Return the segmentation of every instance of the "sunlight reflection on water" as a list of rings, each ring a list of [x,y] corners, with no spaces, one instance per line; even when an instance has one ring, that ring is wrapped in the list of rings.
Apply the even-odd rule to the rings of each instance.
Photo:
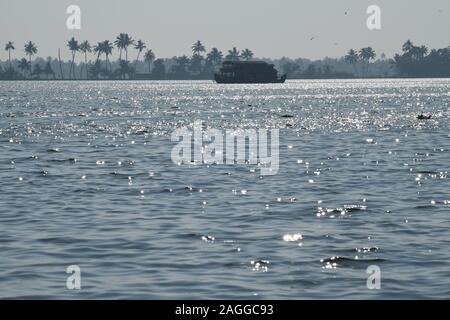
[[[209,82],[2,82],[0,89],[0,244],[2,251],[0,262],[0,297],[207,298],[362,298],[448,297],[450,293],[449,218],[450,80],[416,80],[324,81],[289,81],[284,85],[219,85]],[[262,176],[250,165],[202,165],[178,166],[172,163],[170,134],[177,128],[190,125],[200,119],[210,128],[280,128],[280,170],[276,176]],[[72,264],[79,264],[84,272],[83,289],[76,295],[65,288],[65,268]],[[381,293],[366,289],[366,269],[369,264],[379,265],[384,279]],[[430,120],[422,121],[416,118],[422,112],[433,115]]]

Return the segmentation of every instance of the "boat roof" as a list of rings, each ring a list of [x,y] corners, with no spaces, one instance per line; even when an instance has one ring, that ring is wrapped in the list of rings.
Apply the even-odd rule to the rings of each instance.
[[[268,64],[267,62],[263,61],[256,60],[244,61],[235,61],[227,60],[223,62],[225,63],[223,64]]]

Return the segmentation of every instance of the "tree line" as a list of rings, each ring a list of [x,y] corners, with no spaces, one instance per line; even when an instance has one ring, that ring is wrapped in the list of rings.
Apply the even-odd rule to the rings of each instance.
[[[134,40],[128,33],[120,33],[114,41],[106,40],[92,44],[87,41],[80,42],[73,37],[67,41],[66,48],[70,53],[71,61],[62,61],[59,49],[57,58],[49,57],[45,60],[41,58],[32,59],[38,54],[38,46],[30,40],[23,45],[24,58],[12,59],[16,48],[14,42],[8,41],[4,47],[8,54],[8,60],[0,64],[0,79],[14,80],[39,79],[89,80],[112,79],[171,79],[178,80],[201,79],[212,79],[214,74],[220,67],[223,61],[253,60],[255,54],[249,49],[239,50],[235,47],[224,53],[215,47],[207,51],[201,40],[196,42],[191,46],[192,56],[183,55],[164,59],[156,57],[154,52],[141,40]],[[409,40],[402,45],[402,52],[389,59],[383,54],[377,59],[377,54],[372,47],[366,47],[359,50],[352,49],[341,58],[326,58],[319,60],[281,58],[273,60],[265,58],[260,59],[274,64],[280,73],[286,73],[288,78],[311,79],[375,77],[450,77],[450,47],[430,50],[425,46],[416,46]],[[80,55],[80,63],[75,62]],[[130,61],[131,54],[135,60]],[[114,54],[117,58],[113,59]]]
[[[58,59],[49,57],[45,60],[38,58],[33,61],[33,57],[38,54],[38,47],[34,42],[28,41],[23,48],[24,58],[12,60],[12,55],[16,48],[14,43],[10,41],[6,43],[5,49],[8,53],[8,61],[6,66],[0,63],[0,79],[21,80],[57,79],[70,80],[129,79],[149,78],[160,79],[170,78],[175,79],[210,79],[213,73],[217,71],[224,60],[249,60],[253,58],[253,53],[249,48],[241,51],[234,47],[225,54],[217,48],[212,48],[208,53],[201,41],[197,41],[191,46],[192,56],[176,56],[170,59],[157,59],[152,49],[148,48],[145,42],[141,40],[134,40],[128,33],[120,33],[113,42],[109,40],[104,40],[93,45],[86,41],[80,42],[73,37],[68,41],[66,46],[71,55],[70,61],[63,61],[60,56],[60,50],[58,50]],[[129,55],[133,48],[135,52],[135,60],[130,62]],[[82,55],[83,61],[77,64],[75,61],[78,54]],[[111,58],[114,52],[118,55],[118,59],[113,62]]]

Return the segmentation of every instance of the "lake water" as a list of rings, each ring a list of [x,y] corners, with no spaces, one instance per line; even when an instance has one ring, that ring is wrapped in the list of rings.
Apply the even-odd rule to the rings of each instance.
[[[0,82],[0,298],[63,298],[224,299],[389,298],[450,298],[450,112],[450,80],[289,81],[282,85],[219,85],[209,82]],[[280,159],[278,175],[263,176],[255,165],[176,165],[171,159],[172,142],[170,136],[175,129],[203,120],[204,126],[223,130],[230,128],[279,128]],[[81,270],[81,290],[68,290],[66,267],[77,264]],[[376,265],[381,272],[381,290],[368,290],[366,269]],[[417,120],[417,114],[432,114],[431,120]]]

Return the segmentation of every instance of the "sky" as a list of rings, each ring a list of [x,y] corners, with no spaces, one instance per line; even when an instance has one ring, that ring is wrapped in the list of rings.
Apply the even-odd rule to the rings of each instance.
[[[65,43],[72,37],[94,43],[107,39],[112,40],[121,32],[129,33],[135,39],[142,39],[155,53],[157,57],[171,57],[177,55],[190,54],[192,44],[197,40],[201,40],[208,50],[215,46],[225,52],[235,46],[239,49],[249,48],[259,57],[279,58],[284,56],[295,58],[299,57],[312,59],[343,56],[351,48],[357,49],[371,45],[378,54],[385,53],[388,57],[400,51],[402,43],[409,39],[416,43],[434,47],[446,47],[450,45],[450,0],[254,0],[92,0],[0,0],[0,44],[3,48],[5,41],[14,41],[17,50],[13,54],[23,58],[23,44],[30,39],[38,45],[38,57],[56,56],[60,47],[63,59],[71,57]],[[69,5],[78,5],[81,9],[81,30],[70,30],[65,26],[68,15],[65,11]],[[365,23],[369,16],[366,11],[369,5],[378,5],[381,9],[381,30],[369,30]],[[0,50],[0,59],[7,59],[7,51]],[[134,59],[135,51],[129,54]],[[117,50],[113,58],[118,56]]]

